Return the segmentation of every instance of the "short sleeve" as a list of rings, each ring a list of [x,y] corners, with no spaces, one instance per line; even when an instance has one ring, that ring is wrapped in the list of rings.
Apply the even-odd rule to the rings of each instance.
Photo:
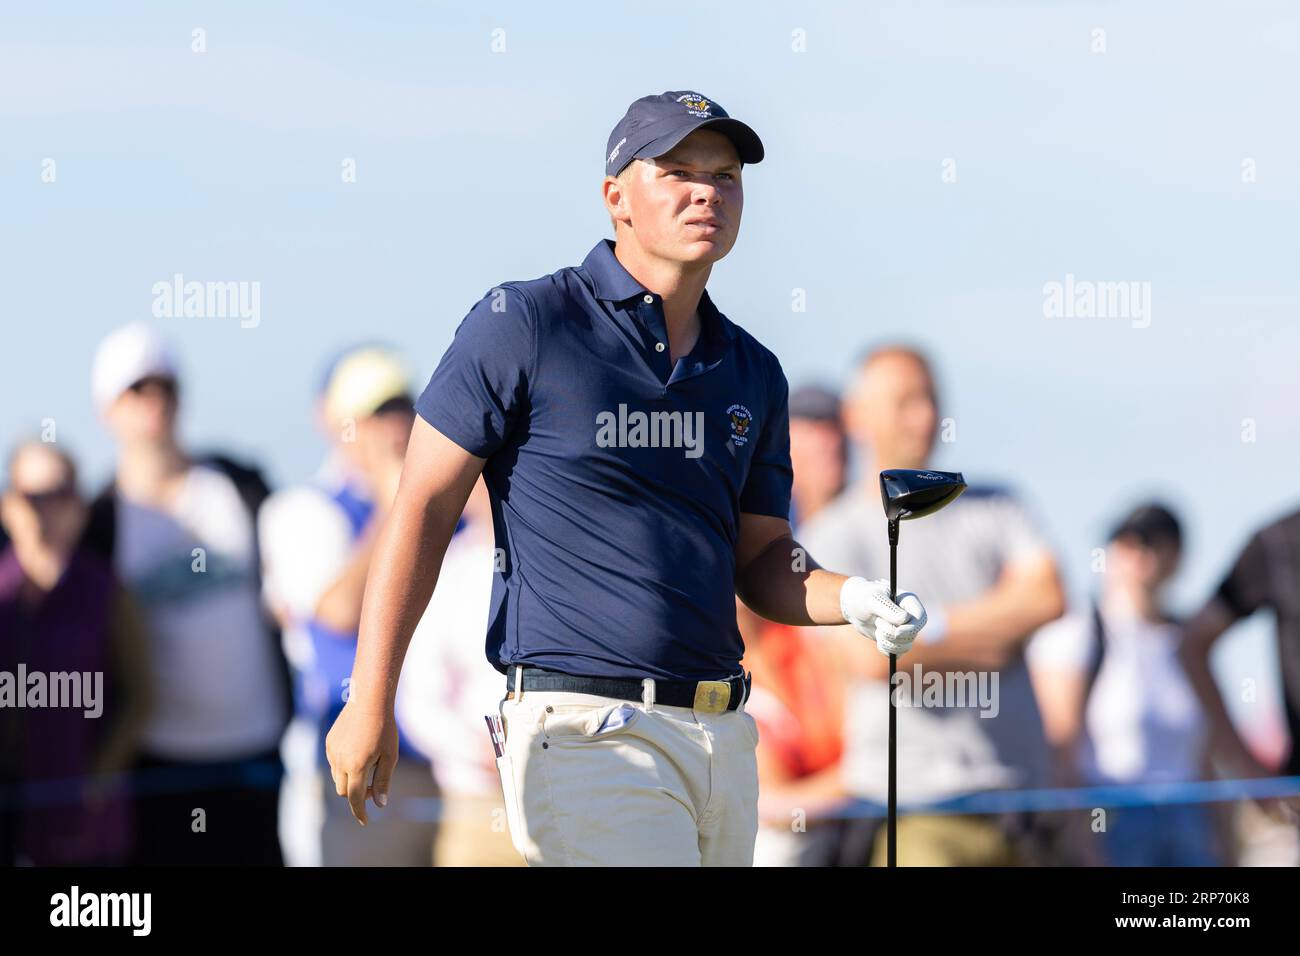
[[[1269,566],[1266,544],[1262,533],[1257,533],[1252,537],[1219,587],[1218,596],[1237,619],[1247,617],[1270,602],[1269,588],[1270,576],[1268,572]]]
[[[992,537],[998,541],[1002,563],[1007,565],[1050,552],[1050,545],[1033,521],[1027,509],[1014,497],[1008,494],[998,496],[996,510],[996,532]]]
[[[842,505],[847,499],[841,497],[820,511],[796,530],[798,542],[819,566],[848,574],[861,574],[865,572],[861,555],[862,533],[854,522],[842,520]],[[852,489],[844,494],[855,494]]]
[[[528,296],[511,285],[491,289],[462,320],[451,343],[415,404],[416,411],[433,427],[474,456],[488,458],[506,443],[525,409],[535,356],[535,319]]]
[[[1032,669],[1040,670],[1080,672],[1088,669],[1091,657],[1093,636],[1090,630],[1088,618],[1078,614],[1073,614],[1052,622],[1040,628],[1027,644],[1025,654],[1027,662]]]
[[[788,397],[789,392],[788,383],[778,361],[772,356],[772,376],[769,385],[770,401],[750,466],[745,485],[740,494],[740,512],[788,518],[790,513],[792,480],[793,474],[790,456]]]
[[[353,549],[351,529],[345,514],[322,493],[314,488],[300,487],[276,492],[267,499],[258,512],[258,531],[266,596],[273,604],[284,606],[297,621],[310,620],[320,598],[345,569]]]

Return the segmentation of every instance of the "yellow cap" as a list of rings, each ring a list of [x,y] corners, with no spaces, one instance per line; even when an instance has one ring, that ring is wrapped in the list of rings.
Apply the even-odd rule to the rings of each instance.
[[[410,397],[411,392],[409,380],[402,362],[390,351],[376,347],[365,347],[341,359],[336,366],[325,391],[325,408],[328,415],[335,420],[362,418],[372,414],[386,402],[396,398]]]

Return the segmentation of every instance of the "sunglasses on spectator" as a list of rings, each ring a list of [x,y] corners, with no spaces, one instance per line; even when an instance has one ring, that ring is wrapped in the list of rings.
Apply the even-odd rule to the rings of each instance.
[[[70,483],[49,490],[34,492],[17,491],[16,493],[25,500],[34,508],[40,509],[58,503],[65,502],[73,498],[76,493],[75,488]]]

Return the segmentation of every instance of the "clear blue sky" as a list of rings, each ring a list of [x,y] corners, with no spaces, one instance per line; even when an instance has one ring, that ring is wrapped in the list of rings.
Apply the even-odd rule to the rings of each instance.
[[[479,6],[208,3],[71,4],[0,13],[0,265],[5,305],[0,432],[6,444],[50,416],[94,483],[106,476],[111,451],[89,405],[89,362],[100,335],[129,319],[149,318],[152,283],[172,277],[261,282],[262,323],[244,330],[235,319],[160,319],[185,359],[188,440],[261,459],[277,483],[307,477],[323,450],[309,426],[311,391],[326,353],[354,339],[378,336],[400,344],[423,381],[469,306],[493,285],[575,264],[608,229],[598,191],[607,134],[632,98],[669,89],[698,89],[759,130],[769,158],[746,171],[746,214],[737,249],[715,269],[709,290],[720,307],[778,353],[792,382],[845,380],[851,358],[869,341],[905,336],[933,353],[958,439],[933,464],[1017,485],[1051,534],[1076,597],[1093,586],[1088,560],[1116,514],[1148,492],[1167,497],[1186,517],[1192,550],[1173,597],[1183,611],[1206,595],[1254,526],[1299,505],[1296,358],[1300,353],[1300,283],[1296,271],[1300,158],[1294,95],[1300,84],[1300,15],[1290,3],[888,3],[882,4],[698,3],[687,6],[516,3]],[[1043,284],[1065,278],[1151,282],[1152,320],[1044,318]],[[1227,678],[1277,679],[1262,620],[1229,639]],[[357,182],[341,182],[343,159],[356,159]],[[807,312],[791,312],[793,289],[806,289]],[[193,29],[206,30],[206,53],[191,52]],[[1245,418],[1256,421],[1257,441],[1240,440]],[[43,160],[55,160],[56,182],[41,182]],[[946,158],[956,160],[956,183],[940,179]],[[1095,28],[1105,30],[1105,53],[1092,52]],[[1245,159],[1255,161],[1256,182],[1242,183]]]

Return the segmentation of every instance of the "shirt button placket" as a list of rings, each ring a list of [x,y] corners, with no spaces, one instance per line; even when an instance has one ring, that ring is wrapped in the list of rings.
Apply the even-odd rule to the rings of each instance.
[[[649,292],[643,295],[642,300],[646,307],[650,307],[649,311],[653,312],[653,307],[655,303],[655,296]],[[662,354],[666,349],[666,342],[657,339],[654,344],[654,349],[657,354]],[[662,392],[666,395],[667,391],[666,386]]]

